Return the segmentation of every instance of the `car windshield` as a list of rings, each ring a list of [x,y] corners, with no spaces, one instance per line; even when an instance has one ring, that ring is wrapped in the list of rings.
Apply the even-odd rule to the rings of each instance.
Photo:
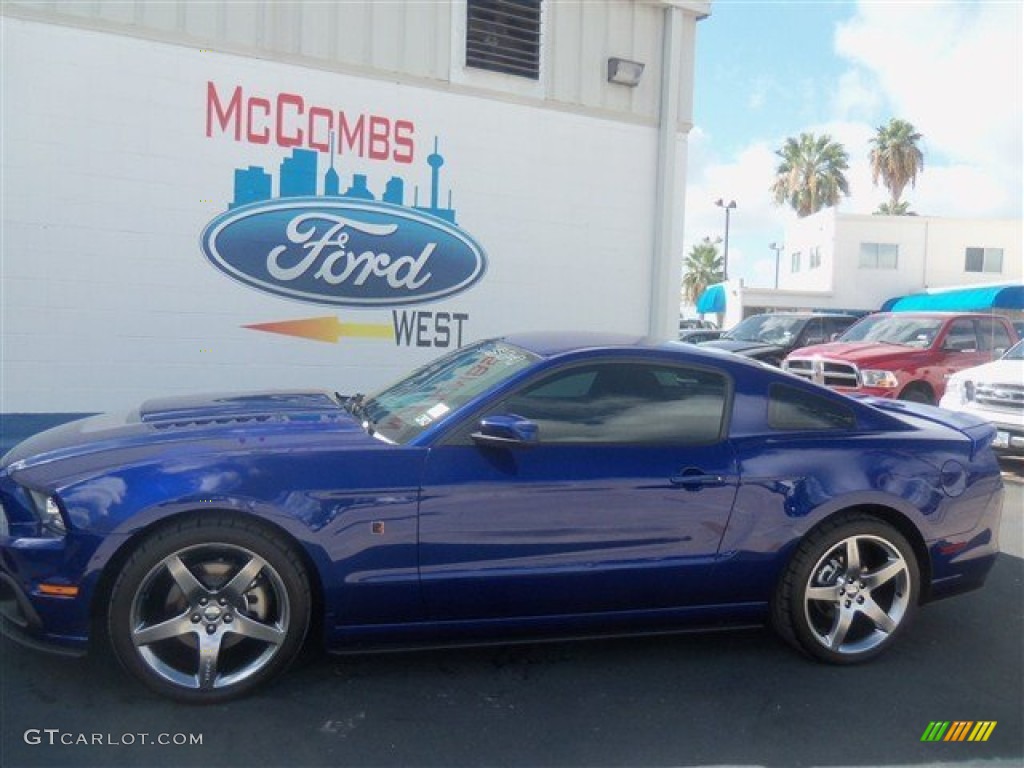
[[[540,358],[536,355],[501,341],[492,340],[478,343],[451,353],[423,367],[371,397],[359,400],[353,409],[374,433],[390,442],[407,443],[429,427],[441,422],[450,414],[481,393],[496,386],[517,372],[531,365]]]
[[[938,318],[925,318],[896,315],[879,315],[865,318],[848,329],[838,340],[845,342],[867,341],[923,348],[927,348],[932,344],[941,329],[943,321]]]
[[[783,346],[788,345],[800,331],[806,318],[777,315],[755,315],[744,320],[724,335],[723,338],[735,340],[757,342]]]
[[[1002,359],[1007,360],[1024,360],[1024,341],[1019,341],[1004,354]]]

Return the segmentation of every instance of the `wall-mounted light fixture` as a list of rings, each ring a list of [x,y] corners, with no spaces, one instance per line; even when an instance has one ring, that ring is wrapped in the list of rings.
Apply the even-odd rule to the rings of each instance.
[[[607,78],[608,82],[634,87],[638,85],[642,76],[645,67],[644,63],[632,61],[615,57],[610,57],[607,62]]]

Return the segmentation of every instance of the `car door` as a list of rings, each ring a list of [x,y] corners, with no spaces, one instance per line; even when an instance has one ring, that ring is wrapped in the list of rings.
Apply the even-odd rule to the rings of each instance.
[[[709,592],[709,578],[736,494],[738,468],[724,432],[731,387],[725,376],[715,370],[644,361],[605,360],[562,368],[524,385],[520,390],[476,415],[513,414],[537,426],[537,442],[500,448],[479,445],[471,438],[479,419],[473,418],[444,443],[432,449],[427,460],[420,512],[420,576],[428,616],[441,620],[591,613],[660,608],[701,603]]]
[[[832,341],[841,336],[843,332],[853,324],[856,318],[848,317],[824,317],[824,334],[826,341]]]
[[[934,377],[937,382],[941,382],[941,387],[935,394],[936,400],[940,399],[944,393],[946,380],[957,371],[983,364],[991,360],[991,353],[979,340],[975,318],[957,318],[949,324],[946,334],[940,343],[940,352],[937,366],[939,375]]]
[[[795,344],[794,349],[823,343],[828,340],[824,330],[823,319],[820,317],[813,317],[808,320],[798,337]]]

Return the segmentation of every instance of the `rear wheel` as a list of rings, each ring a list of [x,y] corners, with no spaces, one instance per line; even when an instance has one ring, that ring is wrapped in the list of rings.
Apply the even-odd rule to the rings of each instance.
[[[302,564],[281,537],[257,525],[226,515],[187,519],[174,526],[159,530],[143,541],[126,564],[112,591],[108,625],[113,650],[125,667],[149,687],[175,699],[197,703],[222,701],[246,693],[284,670],[300,650],[311,618],[308,580]]]
[[[799,547],[778,588],[773,607],[773,620],[776,627],[787,640],[818,659],[839,664],[849,664],[869,660],[886,650],[911,619],[917,607],[919,588],[919,570],[913,549],[898,531],[878,519],[864,515],[850,515],[826,524],[810,534]]]

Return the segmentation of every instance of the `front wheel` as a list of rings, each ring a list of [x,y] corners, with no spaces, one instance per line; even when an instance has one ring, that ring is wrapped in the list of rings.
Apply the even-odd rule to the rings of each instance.
[[[820,660],[840,664],[850,664],[868,660],[883,652],[909,623],[917,607],[919,590],[919,568],[912,548],[902,535],[886,523],[865,515],[850,515],[827,524],[810,534],[800,546],[778,588],[773,607],[773,621],[780,634],[806,652]]]
[[[911,384],[900,394],[899,399],[905,401],[930,405],[935,405],[936,401],[931,389],[927,385],[921,384]]]
[[[150,688],[177,700],[197,703],[218,702],[244,694],[281,672],[293,661],[302,645],[310,619],[310,595],[307,575],[299,559],[279,536],[249,522],[225,514],[192,518],[155,532],[142,542],[124,567],[112,591],[107,626],[114,652],[125,667]]]

